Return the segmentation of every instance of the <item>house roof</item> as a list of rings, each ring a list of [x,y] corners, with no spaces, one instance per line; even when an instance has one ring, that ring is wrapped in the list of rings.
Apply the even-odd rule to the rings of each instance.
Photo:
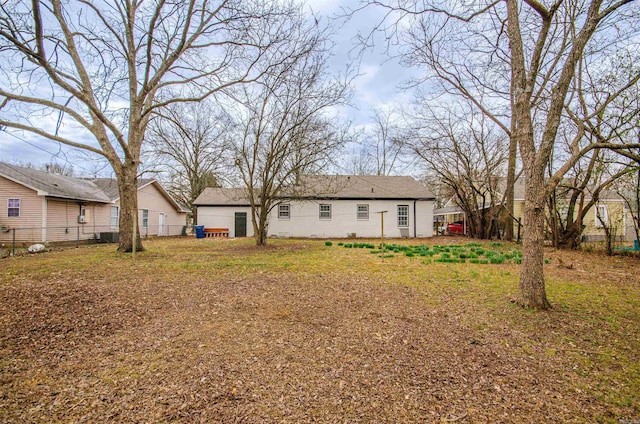
[[[434,209],[433,214],[436,215],[450,215],[454,214],[463,213],[462,209],[458,206],[448,206],[442,208]]]
[[[283,198],[343,199],[369,199],[373,200],[382,199],[429,200],[433,200],[434,196],[430,190],[421,183],[409,176],[384,176],[362,175],[310,175],[301,177],[300,183],[281,196]]]
[[[245,189],[237,188],[219,188],[207,187],[195,200],[192,204],[202,206],[206,205],[211,206],[227,205],[228,206],[249,206],[250,203]]]
[[[137,189],[139,190],[151,184],[155,184],[159,191],[174,207],[178,212],[183,213],[189,212],[186,208],[175,200],[157,180],[153,179],[149,179],[139,178],[137,182]],[[117,201],[120,197],[117,180],[112,178],[99,178],[91,180],[105,192],[112,202]]]
[[[67,199],[104,203],[111,203],[119,199],[119,193],[116,179],[107,178],[89,179],[71,177],[57,174],[53,174],[37,170],[0,162],[0,175],[10,180],[36,191],[39,195]],[[150,184],[155,184],[164,197],[175,207],[178,212],[188,212],[154,179],[138,179],[138,190]]]
[[[109,198],[112,201],[118,200],[120,196],[118,187],[117,180],[113,178],[97,178],[90,180],[99,187]],[[138,190],[139,189],[156,180],[151,179],[141,179],[138,179],[137,186]]]
[[[38,192],[39,195],[68,199],[106,203],[110,202],[109,196],[94,183],[90,181],[56,174],[52,174],[37,170],[4,163],[0,163],[0,175],[8,179]]]
[[[434,196],[429,189],[412,177],[402,176],[319,175],[301,177],[298,185],[286,189],[278,198],[283,199],[357,199],[380,200],[384,199],[423,200],[433,200]],[[193,203],[198,206],[246,206],[250,204],[246,190],[241,188],[214,188],[208,187],[203,192]]]

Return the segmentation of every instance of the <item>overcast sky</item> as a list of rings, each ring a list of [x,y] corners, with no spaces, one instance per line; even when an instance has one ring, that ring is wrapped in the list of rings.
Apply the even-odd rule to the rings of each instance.
[[[390,107],[407,103],[412,98],[410,94],[399,89],[399,85],[409,77],[409,71],[401,67],[396,61],[388,59],[384,52],[383,46],[378,45],[375,49],[366,51],[361,61],[357,61],[355,38],[358,31],[368,31],[373,23],[380,17],[381,10],[369,9],[357,14],[347,22],[334,21],[335,25],[341,25],[337,36],[331,64],[336,72],[344,71],[347,64],[358,67],[358,76],[354,82],[353,106],[345,110],[345,117],[353,122],[356,127],[365,127],[371,120],[371,107]],[[73,166],[76,175],[110,175],[111,171],[104,161],[94,159],[85,152],[73,149],[30,134],[10,134],[0,131],[0,160],[6,162],[38,165],[54,162]],[[326,20],[342,14],[344,9],[357,6],[357,0],[307,0],[306,8]]]

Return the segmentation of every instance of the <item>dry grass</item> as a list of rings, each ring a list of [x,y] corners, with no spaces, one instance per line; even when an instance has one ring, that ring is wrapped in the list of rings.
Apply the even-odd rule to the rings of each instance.
[[[129,256],[115,254],[113,246],[86,247],[0,261],[0,422],[222,422],[226,423],[369,422],[551,422],[640,422],[640,283],[638,259],[573,252],[548,252],[547,279],[553,311],[540,313],[519,309],[509,301],[516,291],[518,265],[424,264],[419,257],[396,257],[383,260],[365,250],[325,246],[322,241],[278,240],[265,249],[254,248],[249,240],[168,239],[149,241],[134,263]],[[449,238],[424,241],[431,244],[467,241]]]

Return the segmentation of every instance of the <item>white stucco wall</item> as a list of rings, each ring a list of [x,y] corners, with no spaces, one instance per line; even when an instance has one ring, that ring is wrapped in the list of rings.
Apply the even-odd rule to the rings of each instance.
[[[300,237],[339,238],[350,237],[354,232],[356,237],[381,237],[381,211],[387,211],[384,215],[384,236],[391,238],[407,236],[412,237],[432,237],[432,214],[433,208],[428,206],[433,202],[421,201],[415,202],[418,219],[415,222],[414,201],[376,200],[324,200],[320,201],[291,202],[291,219],[279,219],[277,207],[271,212],[269,224],[269,235],[281,237]],[[408,227],[398,227],[398,205],[407,205],[409,214]],[[369,219],[357,219],[357,207],[360,203],[369,205]],[[331,219],[320,219],[319,204],[331,204]]]
[[[433,237],[433,201],[416,201],[414,214],[414,201],[378,200],[323,200],[319,201],[290,202],[290,219],[278,219],[278,206],[270,213],[268,233],[271,237],[347,238],[355,233],[355,237],[376,238],[381,236],[381,211],[388,211],[384,215],[384,235],[389,238],[410,237]],[[235,212],[247,212],[247,236],[253,236],[250,207],[222,207],[200,206],[198,210],[198,224],[207,227],[221,227],[230,229],[230,236],[236,236],[233,232]],[[407,205],[409,214],[408,227],[398,227],[398,205]],[[357,208],[359,204],[369,204],[369,219],[357,219]],[[331,204],[331,219],[320,219],[319,204]]]
[[[235,206],[199,206],[197,213],[197,225],[203,225],[207,228],[228,228],[230,233],[229,237],[236,237],[235,230],[235,212],[245,212],[247,215],[247,237],[253,237],[254,234],[251,219],[251,207]]]

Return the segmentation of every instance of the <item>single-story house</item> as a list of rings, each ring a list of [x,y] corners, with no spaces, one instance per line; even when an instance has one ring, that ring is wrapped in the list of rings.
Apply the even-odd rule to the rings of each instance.
[[[338,238],[355,237],[372,238],[381,236],[383,218],[384,222],[384,236],[389,238],[402,237],[431,237],[433,233],[433,211],[434,197],[430,190],[412,177],[404,176],[321,175],[301,177],[300,183],[277,196],[276,205],[270,212],[268,220],[268,236],[273,237]],[[194,202],[197,208],[197,224],[207,227],[228,228],[231,237],[254,236],[251,220],[251,209],[246,190],[238,188],[206,188]]]
[[[0,213],[0,242],[12,242],[14,235],[17,242],[53,242],[97,239],[102,235],[109,234],[111,239],[119,230],[119,196],[115,179],[84,179],[49,173],[19,166],[0,163],[0,204],[5,207]],[[176,235],[181,234],[186,224],[186,210],[171,197],[158,181],[152,179],[139,179],[138,184],[138,213],[141,236],[160,235]]]

